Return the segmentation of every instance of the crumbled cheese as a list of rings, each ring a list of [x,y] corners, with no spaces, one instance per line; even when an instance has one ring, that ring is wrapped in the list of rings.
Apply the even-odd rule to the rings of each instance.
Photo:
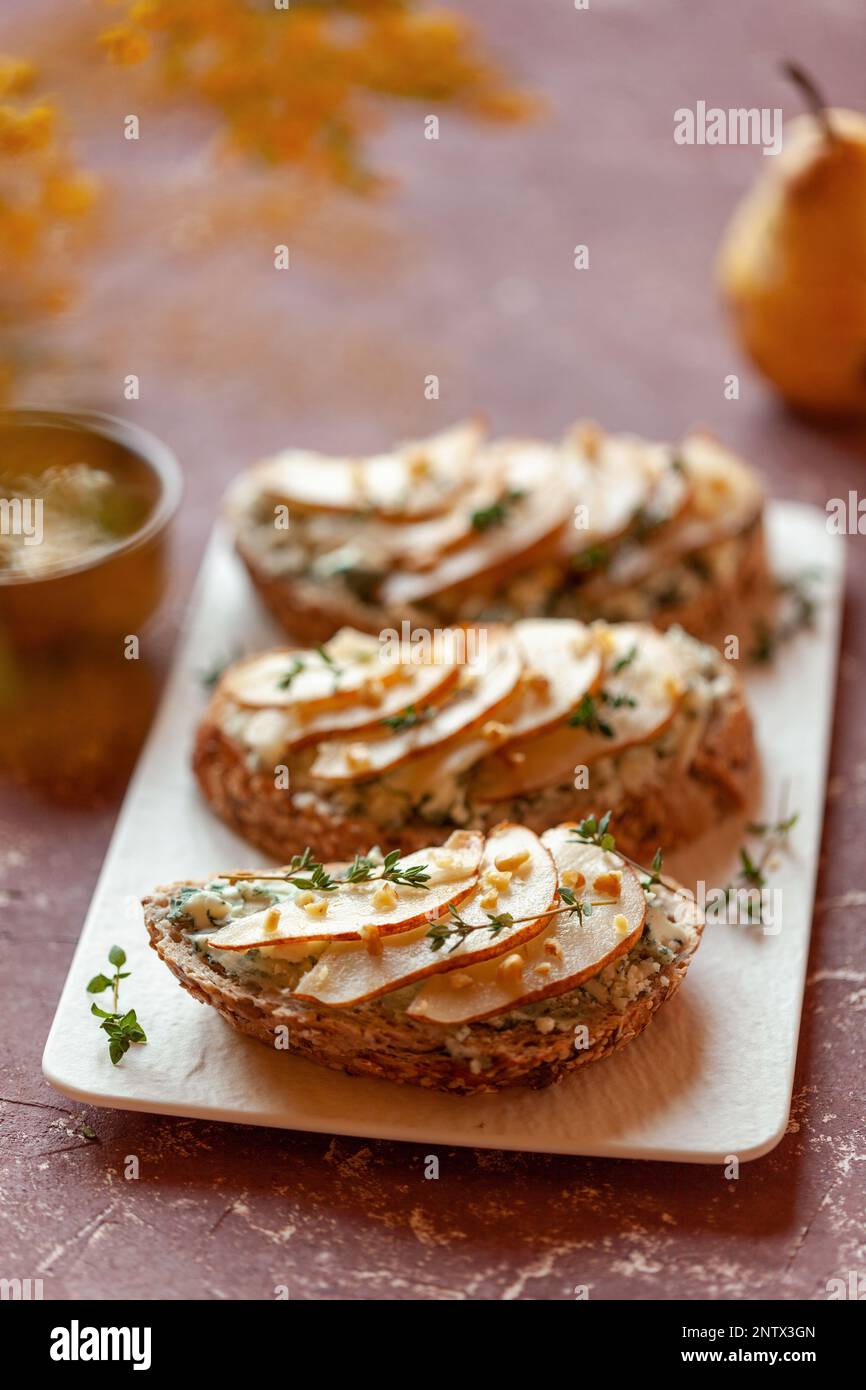
[[[614,928],[619,936],[624,936],[628,934],[629,930],[629,922],[625,915],[620,913],[615,915],[613,921]]]
[[[496,889],[490,887],[483,895],[480,899],[480,906],[485,909],[496,908],[498,901],[498,893]]]

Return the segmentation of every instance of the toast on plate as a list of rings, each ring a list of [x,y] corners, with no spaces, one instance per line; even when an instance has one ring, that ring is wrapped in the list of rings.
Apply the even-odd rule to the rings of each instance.
[[[471,421],[383,456],[338,459],[300,450],[287,450],[248,469],[229,492],[227,510],[239,553],[263,600],[286,631],[310,643],[325,640],[345,624],[374,633],[405,620],[415,627],[512,620],[527,616],[646,621],[663,628],[675,623],[717,644],[769,601],[762,524],[763,492],[752,471],[708,434],[690,434],[678,447],[647,443],[632,436],[608,435],[592,424],[577,425],[557,444],[515,439],[487,442],[481,424]]]
[[[663,873],[659,855],[645,870],[619,852],[606,817],[551,827],[540,838],[524,826],[503,822],[487,833],[457,830],[442,844],[404,855],[376,850],[339,864],[324,864],[306,850],[280,871],[222,873],[207,882],[175,884],[143,900],[150,943],[184,988],[200,1001],[213,1005],[234,1028],[268,1045],[336,1070],[465,1095],[515,1085],[544,1087],[636,1038],[681,983],[700,940],[703,919],[693,897]]]
[[[661,843],[670,849],[697,837],[725,816],[745,808],[757,767],[752,728],[733,663],[676,627],[662,633],[647,624],[583,624],[573,619],[530,619],[483,628],[442,630],[435,639],[387,640],[346,628],[318,649],[281,649],[246,658],[225,671],[200,722],[192,762],[201,788],[212,809],[243,837],[284,863],[311,844],[321,859],[340,859],[373,845],[410,851],[453,829],[486,831],[505,818],[540,833],[562,821],[613,808],[621,848],[640,859]]]

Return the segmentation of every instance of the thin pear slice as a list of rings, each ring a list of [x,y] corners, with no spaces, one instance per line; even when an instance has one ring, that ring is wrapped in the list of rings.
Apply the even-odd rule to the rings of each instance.
[[[462,969],[530,939],[547,925],[543,914],[555,906],[557,898],[557,875],[552,856],[533,832],[514,824],[496,826],[487,839],[479,871],[479,884],[458,909],[463,923],[476,928],[461,936],[451,915],[443,916],[442,925],[454,934],[435,950],[428,923],[405,934],[389,936],[374,951],[365,943],[336,942],[325,950],[317,965],[304,976],[294,994],[337,1007],[351,1006],[383,995],[431,975]],[[513,926],[491,930],[490,917],[508,913],[514,920]],[[491,872],[501,883],[508,872],[511,876],[498,893],[484,880]]]
[[[664,635],[642,624],[622,624],[613,626],[593,625],[594,638],[605,652],[602,686],[589,697],[591,705],[579,701],[571,714],[583,713],[585,724],[564,724],[540,735],[508,743],[479,763],[472,776],[471,795],[479,801],[495,801],[521,796],[568,779],[578,765],[586,765],[632,745],[648,743],[664,729],[676,713],[685,692],[681,663],[675,648]]]
[[[381,732],[389,727],[388,721],[406,719],[411,722],[421,711],[446,699],[457,683],[461,668],[459,663],[451,662],[405,667],[406,679],[383,688],[374,686],[357,693],[355,703],[329,710],[308,711],[306,706],[281,710],[281,747],[286,751],[332,736],[350,732],[354,733]],[[275,701],[271,709],[279,708]]]
[[[709,434],[693,433],[683,441],[680,452],[691,489],[690,502],[677,543],[684,550],[689,550],[741,532],[760,514],[763,504],[763,492],[754,472]]]
[[[574,619],[525,619],[514,624],[513,631],[524,652],[526,663],[522,678],[524,697],[519,711],[509,721],[509,741],[531,734],[536,734],[563,722],[585,694],[596,686],[602,671],[602,654],[598,644],[593,642],[590,628]]]
[[[393,572],[382,585],[382,601],[388,608],[399,609],[409,605],[423,603],[464,587],[509,576],[536,559],[548,559],[572,519],[574,505],[564,475],[560,450],[529,441],[505,441],[494,447],[506,457],[506,486],[499,500],[501,511],[498,518],[473,527],[476,532],[474,539],[446,556],[433,568],[417,573]]]
[[[480,832],[455,831],[442,846],[420,850],[406,856],[399,863],[404,870],[422,864],[430,877],[423,887],[393,883],[390,903],[381,905],[374,901],[385,885],[380,875],[365,882],[342,882],[332,891],[305,890],[275,907],[234,921],[217,931],[207,944],[222,950],[245,951],[258,946],[271,946],[284,942],[312,940],[362,940],[373,927],[381,937],[436,920],[449,905],[461,903],[474,889],[485,840]],[[327,905],[319,916],[319,904]],[[307,877],[300,869],[297,876]]]
[[[511,695],[517,685],[523,666],[522,654],[514,637],[506,629],[488,629],[482,651],[477,660],[463,667],[457,687],[448,700],[431,710],[430,715],[389,736],[362,742],[331,740],[320,743],[310,776],[326,781],[361,781],[377,776],[436,747],[441,747],[471,728],[487,721]]]
[[[507,489],[504,464],[495,450],[479,450],[472,469],[478,475],[470,487],[456,499],[448,512],[430,519],[387,528],[393,533],[387,540],[389,557],[406,571],[430,571],[448,555],[474,542],[479,534],[473,519],[486,513],[497,504]]]
[[[413,666],[395,661],[389,649],[374,635],[343,627],[328,643],[317,649],[275,649],[237,662],[223,675],[221,691],[243,707],[269,707],[303,710],[310,714],[352,703],[369,694],[374,695],[385,687],[409,681]]]
[[[763,503],[762,489],[750,469],[708,435],[692,434],[684,440],[678,451],[681,467],[678,479],[685,493],[676,500],[668,493],[667,505],[674,508],[670,520],[649,536],[643,544],[626,546],[615,555],[610,566],[592,578],[582,590],[587,602],[605,596],[609,590],[633,585],[695,551],[744,532],[760,513]],[[670,469],[666,487],[673,488],[670,476],[675,471]],[[663,505],[654,501],[653,510]]]
[[[407,1010],[410,1017],[429,1022],[454,1026],[495,1016],[510,1009],[570,991],[628,951],[639,940],[645,923],[646,899],[638,877],[621,858],[594,845],[583,845],[573,840],[571,825],[565,824],[544,833],[541,840],[554,856],[561,883],[575,876],[574,894],[590,898],[595,905],[582,921],[574,913],[562,913],[529,942],[467,970],[457,990],[448,976],[435,977],[424,984]],[[618,874],[617,891],[612,891],[610,874]]]
[[[591,452],[585,446],[586,430],[577,424],[565,438],[563,451],[576,501],[575,521],[586,522],[571,532],[567,543],[572,552],[609,542],[625,533],[647,507],[660,465],[661,446],[653,446],[633,436],[613,435],[593,436],[594,442]]]
[[[253,476],[261,493],[301,511],[371,514],[382,520],[403,521],[441,515],[471,483],[473,459],[484,433],[479,422],[469,421],[425,440],[402,445],[391,453],[361,458],[334,458],[302,450],[288,450],[258,465]]]

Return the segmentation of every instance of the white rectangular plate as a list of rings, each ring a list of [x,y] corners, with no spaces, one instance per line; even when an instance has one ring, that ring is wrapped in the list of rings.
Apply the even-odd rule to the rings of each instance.
[[[198,796],[188,765],[192,733],[204,702],[201,672],[229,658],[279,639],[260,610],[224,538],[215,535],[203,567],[189,625],[156,722],[129,789],[46,1045],[42,1066],[49,1081],[65,1094],[97,1105],[346,1135],[532,1151],[705,1162],[757,1157],[776,1145],[787,1125],[805,975],[821,829],[833,702],[843,574],[842,542],[827,532],[823,513],[797,504],[774,503],[768,521],[771,561],[777,575],[791,575],[807,561],[822,571],[817,625],[783,646],[773,665],[748,676],[748,691],[764,768],[763,819],[776,818],[781,790],[790,783],[789,806],[800,811],[789,849],[770,876],[783,895],[784,919],[776,935],[755,926],[710,925],[683,989],[641,1037],[617,1054],[548,1089],[461,1098],[337,1074],[271,1050],[234,1032],[217,1014],[185,993],[148,945],[137,900],[157,885],[263,860],[213,818]],[[125,947],[132,972],[121,1002],[135,1007],[150,1040],[113,1068],[84,989],[115,942]],[[688,882],[726,883],[733,873],[742,825],[724,828],[665,865]]]

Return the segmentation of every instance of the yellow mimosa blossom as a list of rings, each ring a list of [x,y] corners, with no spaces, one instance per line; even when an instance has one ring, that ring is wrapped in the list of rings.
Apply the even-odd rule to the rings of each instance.
[[[13,95],[18,95],[26,91],[33,83],[35,71],[31,63],[5,55],[0,55],[0,96],[5,97]]]
[[[123,22],[100,39],[113,61],[132,64],[152,51],[160,55],[170,85],[212,105],[223,119],[231,143],[269,163],[301,165],[307,172],[360,190],[375,182],[363,164],[360,145],[386,98],[451,104],[474,115],[500,120],[519,120],[536,106],[530,97],[507,86],[498,71],[477,54],[473,31],[465,20],[445,9],[422,9],[415,0],[292,0],[284,5],[246,0],[125,0]]]
[[[0,198],[0,328],[0,399],[12,376],[18,347],[7,335],[14,332],[20,340],[42,316],[59,312],[69,302],[69,287],[61,270],[68,252],[70,224],[88,211],[96,195],[96,181],[72,167],[55,106],[45,101],[22,103],[19,95],[33,84],[35,73],[30,64],[10,57],[0,59]]]

